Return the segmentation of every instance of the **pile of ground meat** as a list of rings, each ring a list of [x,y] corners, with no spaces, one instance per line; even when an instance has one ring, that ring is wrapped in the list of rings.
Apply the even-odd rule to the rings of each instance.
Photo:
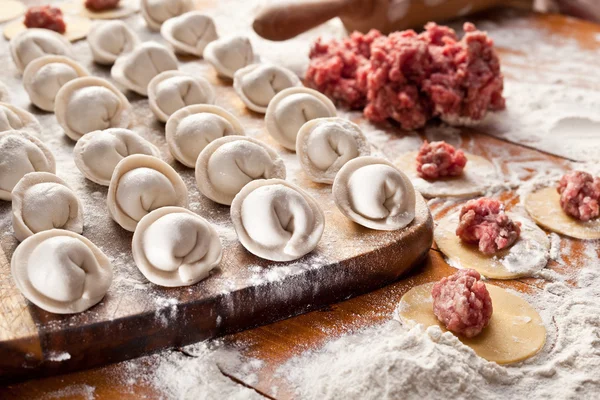
[[[417,173],[421,178],[429,180],[435,180],[443,177],[456,176],[461,175],[466,164],[467,160],[462,150],[457,150],[451,145],[443,141],[431,142],[425,141],[418,152],[416,160],[417,164]]]
[[[444,324],[448,330],[469,338],[476,336],[489,324],[493,311],[492,302],[489,293],[478,272],[471,269],[463,269],[449,277],[445,277],[434,285],[432,290],[433,306],[433,311],[438,320]]]
[[[62,10],[56,7],[48,5],[41,6],[30,7],[25,14],[24,25],[28,28],[40,28],[52,30],[59,33],[65,33],[66,29],[66,24],[64,20]]]
[[[310,63],[306,75],[306,84],[324,93],[341,104],[354,108],[364,108],[364,115],[373,122],[393,118],[406,130],[423,127],[429,119],[439,117],[451,124],[481,120],[489,110],[495,111],[505,108],[505,101],[502,95],[503,81],[498,58],[493,47],[493,42],[484,32],[478,31],[471,22],[464,25],[465,35],[460,41],[452,29],[432,23],[425,25],[425,32],[418,34],[412,30],[397,32],[385,36],[374,29],[365,35],[355,32],[346,40],[326,42],[317,40],[310,53]]]
[[[520,232],[520,223],[512,221],[505,213],[503,205],[497,200],[488,198],[481,198],[468,201],[462,208],[460,212],[460,220],[455,234],[464,242],[472,244],[478,244],[479,249],[483,254],[491,255],[510,246],[519,238]]]
[[[599,201],[600,197],[600,178],[594,177],[590,174],[582,171],[571,171],[563,176],[560,181],[557,189],[560,196],[560,204],[562,208],[567,214],[576,219],[583,221],[588,221],[598,217],[600,213]]]
[[[95,11],[100,11],[112,9],[116,8],[118,5],[120,0],[86,0],[85,3],[85,7],[90,10]]]

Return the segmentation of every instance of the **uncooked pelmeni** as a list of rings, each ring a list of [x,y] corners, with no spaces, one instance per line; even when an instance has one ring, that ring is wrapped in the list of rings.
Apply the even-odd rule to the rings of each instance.
[[[336,117],[336,109],[331,100],[321,93],[315,90],[303,87],[295,87],[286,89],[278,93],[270,102],[266,111],[265,122],[268,133],[278,142],[284,147],[292,151],[296,151],[296,141],[299,130],[306,122],[317,118]]]
[[[255,62],[255,58],[252,46],[250,40],[244,36],[228,36],[210,42],[204,49],[203,56],[215,69],[219,76],[232,79],[236,71]]]
[[[53,31],[47,29],[31,28],[23,31],[11,39],[10,44],[11,56],[19,72],[23,72],[29,63],[35,59],[47,55],[62,55],[68,57],[73,58],[71,43],[63,36]]]
[[[412,222],[415,216],[415,191],[409,178],[389,162],[383,159],[368,156],[356,158],[346,163],[337,174],[333,186],[334,201],[341,212],[351,220],[368,228],[379,230],[395,230],[403,228]]]
[[[89,132],[111,128],[127,128],[130,122],[131,106],[126,97],[114,86],[106,80],[94,77],[82,77],[70,81],[61,87],[56,96],[55,103],[55,114],[58,122],[67,136],[76,141]]]
[[[20,242],[38,232],[53,229],[64,229],[81,234],[83,230],[83,208],[81,202],[73,190],[60,178],[50,172],[34,172],[26,174],[17,184],[12,191],[12,223],[15,236]]]
[[[215,99],[215,94],[211,84],[206,79],[183,72],[177,71],[165,71],[153,78],[148,85],[148,95],[150,108],[159,121],[166,122],[171,115],[176,111],[189,105],[198,104],[212,104]]]
[[[312,251],[317,245],[324,231],[325,221],[324,215],[316,200],[297,186],[280,179],[255,180],[246,185],[233,200],[231,207],[231,218],[239,240],[246,249],[259,257],[275,261],[289,261],[297,259]]]
[[[124,21],[118,20],[108,20],[110,21],[95,22],[89,32],[87,40],[95,62],[104,65],[112,65],[120,55],[131,51],[141,42],[137,35]]]
[[[107,202],[110,215],[120,226],[129,231],[134,231],[139,221],[146,215],[156,209],[167,206],[188,207],[188,191],[180,175],[170,166],[160,159],[146,155],[135,154],[122,159],[114,170],[109,187]]]
[[[153,78],[162,72],[170,70],[178,70],[177,59],[171,50],[164,46],[155,42],[145,42],[130,52],[122,55],[118,58],[111,69],[111,75],[113,79],[126,88],[147,97],[148,89],[148,85]]]
[[[36,117],[32,114],[25,110],[7,103],[0,103],[0,132],[15,130],[25,131],[34,135],[38,136],[41,134],[42,130],[41,126]]]
[[[65,56],[55,56],[51,55],[38,58],[31,62],[25,69],[23,76],[23,84],[32,104],[45,111],[53,112],[56,96],[59,90],[63,85],[72,80],[81,77],[88,76],[89,72],[77,62]]]
[[[302,86],[301,81],[295,73],[286,68],[270,64],[251,64],[237,71],[234,75],[234,79],[233,86],[238,95],[247,107],[256,112],[265,113],[269,103],[276,94],[285,89],[297,86]]]
[[[133,257],[137,266],[144,276],[151,282],[158,285],[168,287],[176,287],[192,285],[207,277],[212,269],[220,263],[222,256],[222,247],[220,239],[214,227],[202,217],[184,208],[178,207],[164,207],[153,211],[141,219],[133,235],[132,246]]]
[[[55,173],[56,167],[54,156],[48,148],[37,138],[24,131],[11,131],[0,132],[0,200],[12,200],[11,192],[15,186],[21,179],[26,174],[37,171]]]
[[[332,184],[337,173],[347,162],[357,157],[370,155],[370,145],[359,127],[355,124],[343,118],[334,117],[332,118],[320,118],[309,121],[302,126],[298,134],[296,145],[296,151],[302,168],[312,181],[316,182]]]
[[[77,167],[87,179],[104,186],[108,186],[115,168],[122,159],[133,154],[143,154],[160,158],[160,152],[157,147],[136,133],[127,129],[118,128],[109,129],[91,132],[83,136],[77,143],[74,149],[74,160]]]
[[[20,244],[15,251],[11,260],[11,272],[16,285],[23,295],[35,305],[49,312],[60,314],[78,313],[86,310],[101,301],[107,292],[113,277],[112,267],[109,259],[101,250],[85,237],[71,231],[58,229],[53,229],[38,233],[29,237]]]
[[[245,185],[256,179],[286,179],[286,170],[283,160],[273,149],[256,139],[244,136],[226,136],[213,141],[204,148],[197,160],[195,174],[198,187],[201,193],[215,202],[226,205],[230,205],[234,198]]]
[[[196,162],[201,152],[208,144],[214,140],[225,136],[234,135],[244,135],[244,130],[237,118],[225,110],[218,106],[206,105],[192,105],[181,109],[172,114],[168,120],[165,128],[167,144],[173,157],[186,166],[192,168],[196,167]]]
[[[141,0],[140,6],[142,15],[149,29],[156,31],[160,30],[162,24],[169,19],[183,14],[194,9],[194,0]]]
[[[164,22],[161,28],[161,34],[173,47],[176,52],[182,54],[189,54],[201,57],[207,44],[218,38],[214,21],[208,16],[198,11],[191,11],[179,16],[171,18]]]
[[[11,97],[8,88],[5,84],[0,81],[0,102],[2,103],[6,103],[10,102]]]

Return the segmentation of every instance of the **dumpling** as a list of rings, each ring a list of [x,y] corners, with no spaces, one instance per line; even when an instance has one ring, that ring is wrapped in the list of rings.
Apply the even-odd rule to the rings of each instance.
[[[196,162],[200,153],[208,144],[214,140],[225,136],[234,135],[244,135],[244,130],[240,123],[235,116],[218,106],[206,105],[192,105],[181,109],[172,114],[168,120],[166,126],[166,138],[169,149],[174,158],[186,166],[192,168],[196,167]]]
[[[202,217],[184,208],[178,207],[164,207],[153,211],[141,219],[133,235],[132,246],[133,257],[137,266],[144,276],[151,282],[158,285],[168,287],[176,287],[192,285],[208,277],[210,271],[220,263],[222,256],[222,245],[219,237],[214,227]]]
[[[114,170],[109,187],[107,202],[110,215],[120,226],[129,231],[134,231],[139,221],[146,215],[156,209],[167,206],[188,207],[188,191],[180,175],[170,166],[160,159],[146,155],[135,154],[122,159]]]
[[[11,56],[19,72],[22,73],[29,63],[35,59],[47,55],[60,55],[73,58],[73,54],[70,42],[63,36],[51,30],[38,28],[31,28],[23,31],[11,39],[10,44]]]
[[[36,117],[32,114],[25,110],[7,103],[0,103],[0,132],[15,130],[25,131],[39,137],[42,131],[41,126]]]
[[[219,76],[232,79],[236,71],[255,62],[255,58],[250,40],[246,37],[242,36],[230,36],[218,39],[211,42],[204,48],[203,56],[215,69]]]
[[[149,29],[156,31],[160,30],[162,24],[169,19],[178,16],[194,9],[194,0],[141,0],[141,13]]]
[[[20,242],[38,232],[53,229],[64,229],[81,234],[83,230],[83,208],[81,202],[73,190],[60,178],[50,172],[34,172],[26,174],[17,184],[12,191],[12,220],[15,236]]]
[[[16,184],[20,181],[23,176],[31,172],[37,171],[55,173],[56,169],[55,158],[49,149],[37,138],[23,131],[11,131],[0,132],[0,200],[12,200],[11,193]]]
[[[266,111],[265,122],[268,133],[278,142],[284,147],[292,151],[296,151],[296,138],[301,127],[308,121],[318,118],[332,117],[336,116],[336,109],[331,100],[319,92],[315,90],[303,87],[295,87],[286,89],[278,93],[270,102]]]
[[[76,141],[89,132],[111,128],[127,128],[130,122],[131,106],[126,97],[114,86],[106,80],[94,77],[81,77],[68,82],[57,92],[55,103],[55,114],[58,122],[67,136]]]
[[[195,175],[198,187],[201,193],[215,202],[226,205],[230,205],[233,199],[246,184],[257,179],[286,179],[286,170],[283,160],[273,149],[256,139],[244,136],[226,136],[213,141],[202,150],[196,164]]]
[[[162,24],[161,30],[161,34],[173,47],[177,53],[194,55],[200,58],[207,44],[217,39],[218,37],[213,19],[199,11],[191,11],[184,14],[169,19]]]
[[[16,249],[11,260],[11,272],[16,285],[23,295],[35,305],[49,312],[60,314],[78,313],[86,310],[101,301],[107,292],[113,277],[112,267],[109,259],[101,250],[85,237],[71,231],[58,229],[53,229],[37,233],[24,240]]]
[[[135,32],[122,20],[108,20],[110,21],[95,22],[89,32],[87,40],[92,53],[93,59],[96,63],[107,65],[112,65],[120,55],[131,51],[140,44],[140,40]]]
[[[45,111],[53,112],[57,93],[64,84],[79,77],[89,76],[89,72],[77,62],[67,57],[61,56],[43,56],[32,61],[25,70],[23,76],[23,84],[32,104]]]
[[[314,198],[297,186],[280,179],[271,179],[267,180],[255,180],[246,185],[233,200],[231,207],[231,218],[239,240],[246,249],[259,257],[274,261],[289,261],[297,259],[312,251],[317,245],[324,231],[325,220],[323,212]]]
[[[148,141],[136,133],[127,129],[119,128],[112,128],[110,129],[95,131],[85,135],[76,143],[74,150],[74,160],[77,167],[86,178],[100,185],[109,186],[113,172],[118,163],[124,158],[130,155],[137,154],[143,154],[160,158],[160,152],[158,148]]]
[[[124,54],[117,59],[111,70],[111,75],[113,79],[126,88],[135,92],[143,96],[147,96],[148,90],[148,85],[153,78],[162,72],[170,70],[178,70],[177,60],[173,52],[164,46],[154,42],[146,42],[138,46],[131,52]]]
[[[211,84],[206,79],[182,72],[178,71],[165,71],[153,78],[148,85],[148,95],[150,108],[159,121],[166,122],[171,115],[176,111],[189,105],[198,104],[212,104],[215,99],[215,94]]]
[[[415,191],[409,178],[389,162],[379,158],[369,156],[356,158],[346,163],[337,174],[333,186],[334,201],[341,212],[349,219],[368,228],[387,231],[401,229],[411,223],[415,216],[415,206],[416,198]]]
[[[343,118],[334,117],[332,118],[319,118],[306,122],[299,131],[296,144],[296,150],[300,164],[305,172],[312,181],[316,182],[332,184],[336,175],[346,162],[357,157],[370,155],[370,145],[360,128],[355,124]]]
[[[11,98],[10,93],[8,88],[5,84],[0,81],[0,102],[4,103],[8,103],[9,102]]]

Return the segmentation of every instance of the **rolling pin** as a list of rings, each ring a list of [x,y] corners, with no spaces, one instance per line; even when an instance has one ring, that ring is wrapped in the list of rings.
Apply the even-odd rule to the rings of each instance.
[[[286,40],[317,26],[335,17],[339,17],[348,31],[355,31],[366,32],[372,29],[377,29],[384,33],[416,27],[422,27],[427,21],[441,21],[467,15],[499,5],[508,5],[531,9],[534,0],[373,0],[279,0],[271,3],[261,10],[254,20],[253,27],[257,34],[266,39],[276,41]]]

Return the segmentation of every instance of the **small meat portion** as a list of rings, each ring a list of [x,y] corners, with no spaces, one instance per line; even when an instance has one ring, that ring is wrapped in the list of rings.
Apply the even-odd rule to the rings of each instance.
[[[562,208],[567,214],[576,219],[583,221],[587,221],[596,218],[600,215],[599,199],[600,201],[600,178],[594,177],[590,174],[582,171],[571,171],[563,176],[559,182],[557,190],[560,195],[560,204]]]
[[[449,331],[471,338],[479,334],[488,325],[493,312],[492,301],[489,293],[478,272],[471,269],[460,270],[450,277],[445,277],[434,285],[432,290],[433,306],[433,311],[438,320],[444,324]]]
[[[481,198],[468,201],[462,208],[460,212],[460,220],[455,234],[463,241],[472,244],[478,244],[479,249],[483,254],[491,255],[510,246],[519,238],[520,232],[520,223],[512,221],[505,213],[503,205],[499,201],[489,198]]]
[[[466,164],[467,160],[462,150],[457,150],[451,145],[443,141],[433,142],[430,143],[426,141],[421,147],[417,156],[417,173],[422,179],[435,180],[444,177],[461,175]]]
[[[93,11],[101,11],[113,9],[117,8],[120,0],[86,0],[85,3],[85,7],[90,10]]]
[[[62,10],[56,7],[48,5],[44,5],[42,6],[38,6],[30,7],[25,15],[24,24],[27,28],[39,28],[48,29],[63,34],[66,30],[66,24],[64,20]]]

